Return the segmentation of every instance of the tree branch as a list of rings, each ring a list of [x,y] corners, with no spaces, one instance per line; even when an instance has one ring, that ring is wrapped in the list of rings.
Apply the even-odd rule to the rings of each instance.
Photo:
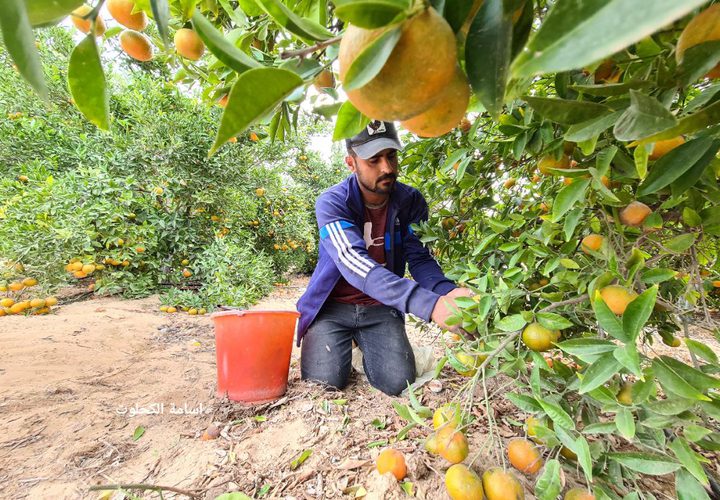
[[[570,299],[558,302],[553,303],[537,312],[544,312],[552,310],[563,306],[575,304],[583,302],[590,299],[586,294]]]
[[[312,53],[334,44],[338,42],[342,39],[342,36],[337,36],[327,40],[317,43],[319,44],[302,49],[290,51],[285,51],[280,54],[281,59],[287,59],[300,56],[302,58]]]

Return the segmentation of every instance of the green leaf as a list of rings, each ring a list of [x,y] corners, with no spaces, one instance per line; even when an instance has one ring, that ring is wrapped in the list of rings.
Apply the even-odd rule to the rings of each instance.
[[[636,472],[649,475],[664,475],[675,471],[680,468],[680,464],[664,456],[655,454],[638,452],[628,452],[624,453],[608,453],[608,458]]]
[[[667,416],[673,416],[684,412],[690,409],[697,404],[696,400],[687,399],[675,397],[672,395],[668,399],[653,401],[644,405],[649,410],[660,415]]]
[[[616,374],[620,365],[612,353],[606,353],[600,357],[588,367],[581,381],[578,392],[582,394],[586,393],[596,388],[601,386]]]
[[[556,123],[569,125],[580,124],[607,114],[612,111],[606,106],[592,102],[528,96],[522,98],[539,114],[543,117]]]
[[[596,297],[592,302],[594,311],[599,324],[608,334],[615,338],[624,342],[629,341],[624,331],[621,321],[608,307],[603,300],[600,294],[596,292]]]
[[[410,496],[414,496],[414,485],[411,481],[406,480],[400,483],[400,485],[401,489],[408,495]]]
[[[669,185],[691,169],[699,162],[704,166],[708,165],[720,145],[720,141],[716,141],[712,138],[699,138],[687,142],[673,149],[654,164],[647,177],[638,189],[638,196],[643,196],[654,193]]]
[[[221,62],[238,73],[242,73],[250,69],[261,67],[261,64],[239,49],[228,40],[224,38],[221,32],[216,29],[214,25],[203,16],[199,11],[195,11],[192,17],[192,23],[193,27],[207,47],[210,52]]]
[[[74,48],[71,54],[68,67],[68,84],[75,103],[78,108],[88,120],[102,130],[108,130],[110,125],[109,114],[109,102],[106,83],[94,35],[89,34]]]
[[[680,375],[687,382],[700,391],[705,391],[711,389],[720,389],[720,378],[714,377],[684,363],[672,357],[666,356],[660,356],[660,358],[667,367]]]
[[[231,89],[228,102],[223,114],[220,127],[213,145],[209,154],[212,155],[221,146],[231,138],[242,132],[254,123],[269,113],[298,87],[303,84],[303,80],[293,72],[282,69],[268,67],[251,69],[239,75],[236,82]]]
[[[400,38],[402,34],[401,26],[396,26],[386,30],[383,34],[379,36],[366,46],[358,56],[353,61],[346,73],[343,82],[343,88],[348,91],[362,87],[373,79],[382,69]]]
[[[312,455],[312,449],[307,449],[302,452],[296,458],[291,461],[290,465],[290,469],[293,470],[297,469],[301,465]]]
[[[623,329],[630,342],[634,342],[652,313],[657,297],[658,288],[657,285],[648,289],[629,303],[622,317],[623,325]]]
[[[542,411],[542,408],[536,399],[532,397],[525,395],[512,393],[508,393],[504,396],[509,400],[516,406],[524,411],[529,412],[537,412]]]
[[[253,500],[252,498],[243,493],[239,492],[233,492],[229,493],[225,493],[218,496],[213,500]]]
[[[675,483],[677,498],[679,500],[710,500],[706,490],[690,473],[683,469],[677,471],[675,477],[676,483]]]
[[[445,19],[454,31],[455,32],[459,31],[466,20],[473,4],[466,0],[430,0],[432,5]]]
[[[512,19],[512,11],[504,11],[504,0],[485,0],[482,4],[469,29],[465,46],[465,58],[467,75],[473,89],[484,107],[497,119],[503,106],[509,66],[511,57],[513,24]]]
[[[615,423],[618,430],[623,437],[630,440],[635,436],[635,429],[636,431],[634,416],[630,411],[622,407],[616,414],[615,419]]]
[[[682,253],[692,247],[696,240],[697,235],[693,233],[685,233],[672,238],[664,242],[664,246],[670,250],[676,253]]]
[[[255,0],[239,0],[239,7],[247,16],[252,17],[257,17],[265,13]]]
[[[588,425],[582,429],[583,434],[613,434],[617,429],[615,422],[599,422]]]
[[[560,406],[540,398],[536,398],[537,401],[556,426],[566,429],[574,429],[575,427],[572,417]]]
[[[696,399],[702,401],[710,401],[710,399],[701,392],[687,382],[682,375],[678,373],[667,365],[663,360],[657,358],[652,361],[653,369],[661,385],[665,390],[684,398],[689,399]]]
[[[641,271],[640,275],[642,282],[648,284],[652,284],[661,283],[675,277],[677,273],[675,270],[666,268],[656,268],[652,269],[645,269]]]
[[[35,90],[40,97],[46,100],[48,96],[48,92],[39,56],[36,48],[31,25],[24,4],[23,0],[4,0],[0,13],[0,28],[5,46],[22,76]]]
[[[257,4],[276,22],[301,39],[308,41],[318,42],[327,40],[334,35],[324,27],[315,22],[297,15],[279,0],[256,0]]]
[[[683,55],[682,63],[677,67],[675,78],[679,87],[684,87],[692,83],[705,75],[720,62],[720,41],[716,40],[709,40],[705,42],[686,49]]]
[[[565,237],[565,241],[570,241],[579,222],[583,214],[582,209],[574,209],[567,213],[564,223],[563,228],[564,233]]]
[[[632,80],[624,82],[594,85],[571,85],[570,88],[584,94],[596,96],[624,96],[630,89],[652,88],[652,82],[640,80]],[[622,114],[621,110],[618,114]]]
[[[590,179],[579,179],[564,187],[561,190],[558,194],[553,205],[553,214],[552,218],[553,222],[559,221],[565,213],[571,209],[576,203],[585,197],[585,192],[590,184]]]
[[[555,500],[561,492],[562,486],[560,480],[560,462],[556,459],[552,459],[547,461],[540,476],[535,485],[535,496],[540,500]]]
[[[632,373],[639,377],[642,375],[639,354],[636,345],[633,343],[629,343],[622,346],[618,346],[613,353],[616,360],[625,368]]]
[[[404,0],[335,0],[335,12],[336,16],[346,22],[365,29],[372,29],[382,27],[388,25],[396,18],[410,7],[409,1]]]
[[[40,26],[54,25],[70,14],[74,10],[78,7],[83,4],[83,0],[24,0],[24,2],[30,24],[35,27]]]
[[[702,219],[696,211],[689,207],[684,207],[682,214],[682,219],[685,224],[689,227],[699,227],[702,223]]]
[[[577,357],[582,361],[588,363],[593,363],[599,357],[604,354],[613,352],[617,348],[616,344],[610,341],[596,338],[577,338],[564,341],[557,344],[560,349],[569,354]]]
[[[522,314],[514,314],[516,315],[507,316],[496,322],[495,323],[495,327],[502,331],[506,332],[510,332],[517,331],[523,328],[527,323]]]
[[[615,124],[618,118],[622,115],[623,111],[618,111],[603,115],[582,122],[571,125],[568,129],[565,135],[565,140],[576,142],[580,142],[588,140],[598,136],[603,132]]]
[[[348,99],[338,110],[336,125],[333,134],[333,141],[336,141],[347,138],[352,137],[357,134],[368,124],[370,120],[357,110],[352,103]]]
[[[704,4],[705,0],[655,0],[638,8],[637,0],[594,0],[582,2],[561,1],[554,4],[536,33],[511,66],[514,78],[528,77],[537,74],[557,72],[580,68],[601,60],[648,36]],[[598,38],[598,33],[602,33],[602,37]]]
[[[696,442],[701,440],[710,434],[712,434],[711,430],[704,427],[693,424],[686,424],[683,433],[686,439],[691,442]]]
[[[535,315],[536,319],[540,324],[546,328],[553,330],[560,330],[572,327],[573,323],[568,320],[561,315],[549,312],[540,312]]]
[[[701,484],[708,486],[709,482],[702,465],[695,454],[684,439],[680,437],[676,437],[668,446],[673,452],[677,458],[687,471],[691,473]]]
[[[587,482],[591,483],[593,479],[592,468],[592,458],[587,440],[583,436],[579,436],[575,441],[573,450],[578,457],[578,462],[581,466],[585,475]]]
[[[635,148],[633,156],[638,176],[641,180],[645,179],[647,175],[648,164],[649,158],[649,152],[645,146],[639,146]]]
[[[686,135],[716,124],[720,121],[720,100],[703,109],[695,112],[679,120],[678,124],[674,127],[641,140],[640,145],[657,142],[657,141],[670,139],[682,135]]]
[[[168,0],[150,0],[153,17],[157,25],[157,28],[165,47],[168,47],[169,35],[168,27],[170,15]]]
[[[132,439],[135,441],[139,440],[144,434],[146,429],[142,426],[137,426],[134,431]]]
[[[618,120],[614,127],[613,132],[616,138],[621,141],[631,141],[643,138],[657,132],[665,130],[674,126],[678,123],[674,115],[661,104],[657,99],[645,95],[635,90],[630,90],[630,98],[631,104]]]
[[[685,339],[685,342],[688,348],[692,353],[710,363],[714,364],[718,364],[719,360],[717,355],[710,347],[703,343],[690,339]]]
[[[671,184],[673,196],[677,198],[688,189],[696,184],[696,183],[703,175],[706,169],[710,166],[719,162],[715,155],[720,147],[720,140],[716,140],[707,152],[703,156],[700,160],[693,165],[686,173]]]
[[[568,258],[564,258],[559,260],[560,265],[561,265],[567,269],[579,269],[580,267],[578,263],[573,260]]]

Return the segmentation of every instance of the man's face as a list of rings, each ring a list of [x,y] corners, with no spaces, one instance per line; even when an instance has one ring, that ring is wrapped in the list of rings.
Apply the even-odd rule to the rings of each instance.
[[[364,160],[356,156],[347,156],[345,160],[351,172],[355,173],[360,184],[366,190],[378,194],[387,194],[391,193],[398,176],[398,152],[394,149],[385,149],[369,159]]]

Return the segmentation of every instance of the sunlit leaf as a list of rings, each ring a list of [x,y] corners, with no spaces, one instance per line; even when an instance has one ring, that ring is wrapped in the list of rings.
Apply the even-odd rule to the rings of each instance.
[[[110,125],[109,99],[107,93],[107,87],[94,35],[89,34],[74,48],[69,60],[68,73],[68,80],[69,88],[76,105],[88,120],[102,130],[108,130]]]

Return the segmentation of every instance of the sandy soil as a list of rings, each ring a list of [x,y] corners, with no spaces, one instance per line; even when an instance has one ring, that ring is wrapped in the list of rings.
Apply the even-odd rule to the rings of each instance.
[[[156,297],[128,302],[115,298],[97,298],[63,305],[53,316],[3,317],[0,350],[0,481],[3,498],[98,499],[101,492],[89,490],[93,485],[130,484],[161,485],[208,500],[229,491],[241,491],[255,498],[334,498],[363,496],[369,499],[406,498],[398,483],[382,477],[372,468],[375,456],[406,424],[392,406],[393,401],[407,404],[407,399],[383,396],[358,375],[345,392],[333,392],[299,380],[298,351],[293,350],[288,393],[278,401],[252,407],[215,398],[216,373],[213,330],[210,318],[162,314]],[[434,500],[448,499],[441,477],[447,465],[422,450],[422,438],[429,432],[419,426],[409,431],[408,439],[392,444],[406,454],[414,496]],[[472,411],[479,421],[468,430],[472,461],[480,470],[501,463],[487,432],[486,406],[477,404]],[[452,398],[467,380],[446,368],[440,380],[422,388],[419,398],[432,409]],[[496,435],[504,439],[520,434],[523,415],[502,397],[494,397],[491,408],[497,424]],[[292,310],[307,281],[299,278],[274,293],[254,308]],[[434,345],[438,356],[441,346],[434,331],[409,328],[414,345]],[[487,391],[496,396],[509,390],[513,381],[491,380]],[[132,490],[139,498],[160,498],[156,491]],[[532,499],[532,480],[522,477],[527,499]],[[292,463],[307,449],[310,456],[295,468]],[[165,491],[164,498],[188,498],[184,494]],[[220,432],[216,439],[202,439],[207,430]],[[572,471],[565,470],[565,481],[574,483]],[[115,491],[111,498],[131,498]]]

